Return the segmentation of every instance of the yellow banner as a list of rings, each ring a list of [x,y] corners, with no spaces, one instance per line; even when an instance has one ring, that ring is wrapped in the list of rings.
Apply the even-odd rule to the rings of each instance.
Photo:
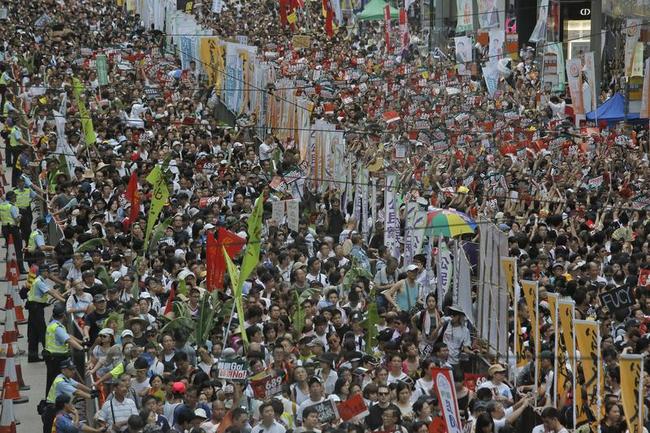
[[[214,86],[217,93],[220,95],[223,87],[225,65],[224,56],[225,54],[224,47],[217,36],[204,36],[200,38],[199,45],[199,57],[206,73],[209,84]]]
[[[149,213],[145,235],[144,252],[146,253],[151,233],[162,209],[167,204],[169,197],[169,191],[161,169],[159,165],[156,165],[145,179],[153,185],[153,190],[151,204],[149,209]]]
[[[538,301],[537,298],[538,283],[534,281],[527,281],[525,280],[521,282],[521,290],[526,306],[531,324],[531,334],[529,340],[529,344],[530,350],[535,361],[535,368],[536,372],[535,376],[536,378],[539,370],[539,349],[540,345],[539,336],[540,336],[539,329],[539,320],[537,314],[537,310],[536,306]]]
[[[500,261],[502,269],[505,275],[506,286],[510,295],[510,299],[514,299],[514,293],[516,282],[517,275],[516,274],[516,259],[511,257],[501,257]]]
[[[630,433],[643,433],[643,424],[641,416],[641,398],[642,386],[641,382],[643,357],[640,355],[634,355],[622,354],[620,358],[621,397],[624,412],[624,416]]]
[[[222,247],[222,252],[224,256],[230,281],[232,291],[238,318],[242,341],[243,340],[247,346],[248,340],[245,328],[244,327],[244,312],[243,303],[242,284],[243,282],[240,278],[240,273],[232,261],[225,248],[226,247]]]
[[[95,134],[91,116],[82,99],[82,95],[85,91],[85,88],[81,81],[74,76],[72,80],[73,84],[73,94],[78,106],[79,117],[84,135],[85,144],[89,146],[96,144],[96,134]]]
[[[557,378],[557,386],[556,391],[559,404],[562,404],[567,395],[571,390],[571,373],[567,365],[568,362],[571,366],[571,370],[575,372],[575,365],[574,367],[575,356],[573,324],[574,316],[574,303],[571,301],[559,300],[558,305],[559,332],[558,345],[556,355],[557,362],[556,366]]]
[[[580,353],[580,362],[583,372],[582,379],[577,387],[578,392],[575,393],[576,399],[576,425],[579,426],[589,420],[589,414],[594,420],[592,427],[592,431],[597,431],[597,427],[601,419],[601,414],[599,408],[598,396],[599,392],[599,383],[602,373],[602,364],[599,360],[599,348],[598,344],[599,336],[599,322],[583,320],[577,320],[574,322],[575,330],[575,336],[577,349]]]

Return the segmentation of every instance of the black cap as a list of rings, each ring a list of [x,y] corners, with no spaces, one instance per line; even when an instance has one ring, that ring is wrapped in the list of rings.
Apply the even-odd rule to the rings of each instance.
[[[62,302],[58,302],[54,304],[54,305],[52,313],[53,317],[60,317],[65,315],[66,311],[66,307],[64,303]]]
[[[62,361],[61,360],[60,367],[62,369],[66,368],[69,369],[75,369],[75,366],[73,362],[70,358],[68,358]]]

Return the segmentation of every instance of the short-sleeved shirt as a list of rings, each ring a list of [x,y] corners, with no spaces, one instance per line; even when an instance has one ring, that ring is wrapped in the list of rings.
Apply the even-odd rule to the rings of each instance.
[[[50,290],[50,288],[48,284],[41,278],[36,278],[33,283],[35,292],[37,298],[41,298],[45,296]]]
[[[127,421],[131,415],[138,415],[138,410],[134,401],[130,398],[126,398],[121,402],[120,402],[114,398],[109,398],[103,405],[97,416],[98,419],[109,424],[111,426],[116,423]],[[125,424],[123,431],[128,428]]]
[[[57,326],[55,332],[54,336],[57,344],[62,346],[63,345],[70,339],[70,336],[66,330],[64,326]]]
[[[64,380],[57,383],[55,390],[55,398],[61,395],[72,395],[76,391],[78,386],[78,382],[73,379],[69,378],[65,378]]]
[[[56,429],[56,433],[76,433],[80,432],[79,427],[75,426],[72,421],[71,417],[67,414],[62,413],[62,414],[56,416],[54,425]]]

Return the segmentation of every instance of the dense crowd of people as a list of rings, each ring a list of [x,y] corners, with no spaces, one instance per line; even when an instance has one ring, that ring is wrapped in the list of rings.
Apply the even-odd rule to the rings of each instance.
[[[198,21],[225,39],[244,34],[282,76],[316,88],[324,78],[333,83],[333,99],[317,91],[305,95],[313,103],[312,120],[325,119],[346,133],[347,156],[368,170],[378,186],[366,221],[360,220],[352,193],[361,179],[334,182],[324,191],[311,187],[309,173],[300,192],[274,189],[272,178],[294,172],[302,161],[293,136],[254,128],[253,112],[242,112],[236,127],[225,126],[218,117],[219,98],[198,59],[185,71],[161,29],[145,29],[130,2],[40,0],[9,3],[0,53],[6,167],[12,172],[0,213],[3,236],[13,238],[21,274],[30,274],[23,292],[29,313],[28,360],[48,365],[42,413],[45,433],[83,431],[210,433],[358,432],[426,432],[446,429],[430,368],[450,368],[461,419],[467,432],[563,432],[572,427],[571,388],[553,405],[554,334],[546,296],[550,292],[575,301],[576,319],[599,320],[604,371],[602,433],[626,432],[620,398],[619,354],[648,352],[649,280],[638,277],[650,269],[648,128],[619,124],[577,128],[564,109],[568,96],[543,90],[534,49],[508,54],[519,59],[500,77],[498,94],[489,97],[480,68],[491,60],[486,47],[475,46],[474,61],[458,65],[452,48],[440,47],[435,56],[418,44],[416,26],[410,41],[386,53],[383,22],[356,22],[349,12],[329,37],[320,1],[290,2],[299,22],[285,24],[277,2],[224,0],[217,15],[208,1],[193,8]],[[532,348],[532,328],[541,330],[540,374],[536,382],[529,366],[518,372],[505,360],[495,358],[450,295],[437,299],[436,239],[409,261],[390,250],[383,219],[387,172],[397,173],[401,248],[404,244],[406,205],[415,201],[422,208],[448,208],[494,224],[508,234],[509,255],[516,258],[519,278],[539,282],[540,318],[532,324],[520,303],[522,330],[509,326],[511,334],[524,333],[527,347]],[[250,228],[258,203],[263,210],[259,260],[243,286],[243,314],[235,314],[236,278],[224,269],[216,291],[208,291],[208,241],[214,236],[235,247],[234,262],[241,265],[245,241],[257,242]],[[157,190],[149,175],[159,169],[170,194],[150,235],[147,228]],[[598,295],[625,285],[632,290],[634,305],[613,311],[604,308]],[[298,226],[272,219],[274,201],[300,199]],[[93,419],[80,418],[73,399],[95,399],[99,404]],[[154,80],[146,66],[154,59],[164,69],[157,94],[145,93]],[[94,64],[99,52],[107,54],[109,85],[102,85]],[[292,35],[309,32],[310,48],[292,49]],[[482,230],[480,222],[474,233],[460,236],[458,242],[476,242]],[[88,145],[87,120],[92,119],[97,142]],[[363,408],[344,418],[342,407]],[[386,122],[385,113],[398,113],[398,122]],[[478,385],[466,373],[484,374]],[[473,270],[474,297],[478,276]]]

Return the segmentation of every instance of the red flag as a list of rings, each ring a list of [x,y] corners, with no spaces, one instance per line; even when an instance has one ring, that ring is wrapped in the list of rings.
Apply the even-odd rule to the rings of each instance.
[[[134,172],[136,171],[132,172],[130,178],[127,188],[125,192],[125,197],[129,202],[133,203],[133,201],[137,192],[138,188],[138,178],[136,172]]]
[[[208,238],[206,252],[207,272],[206,279],[207,277],[206,288],[210,291],[216,289],[223,290],[223,285],[224,276],[226,269],[225,257],[220,252],[223,246],[231,259],[235,257],[242,250],[246,243],[246,240],[231,232],[223,228],[219,228],[216,241],[214,241],[214,236],[209,233]]]
[[[163,314],[163,315],[167,315],[173,311],[173,303],[175,299],[175,289],[173,285],[172,285],[165,307]]]
[[[130,214],[129,212],[128,222],[125,223],[125,229],[128,230],[131,225],[136,221],[139,215],[140,206],[141,200],[141,193],[136,190],[132,198],[131,203]]]
[[[289,5],[288,0],[279,0],[279,6],[280,22],[283,27],[287,25],[288,24],[287,17],[287,6]]]
[[[333,21],[334,12],[330,4],[329,0],[323,0],[323,7],[325,11],[326,18],[325,23],[325,30],[328,37],[331,38],[334,36]]]

